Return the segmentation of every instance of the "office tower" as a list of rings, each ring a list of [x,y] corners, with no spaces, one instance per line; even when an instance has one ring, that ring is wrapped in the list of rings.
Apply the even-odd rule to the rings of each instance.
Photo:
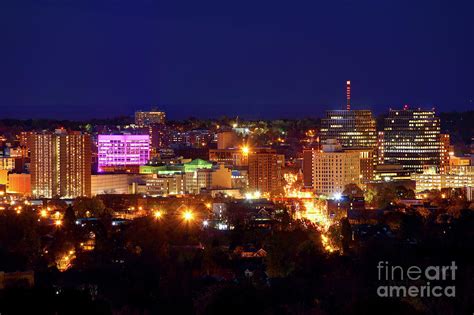
[[[448,134],[440,134],[440,163],[439,172],[442,174],[446,173],[447,170],[450,164],[450,153],[451,149],[450,142],[450,135]]]
[[[136,166],[145,165],[148,161],[150,157],[150,139],[149,135],[98,135],[98,171],[101,172],[105,171],[108,167],[117,168],[125,168],[129,166]]]
[[[320,139],[323,144],[330,139],[336,139],[341,144],[344,149],[355,148],[353,149],[368,148],[375,149],[377,142],[376,121],[370,110],[331,110],[326,112],[326,117],[322,119],[321,126]]]
[[[282,189],[282,169],[284,165],[284,156],[277,154],[275,150],[271,149],[259,150],[250,152],[248,156],[248,169],[249,189],[253,191],[258,191],[261,193],[279,193]]]
[[[398,164],[409,170],[417,172],[421,172],[424,165],[440,166],[440,121],[433,110],[410,109],[406,106],[401,110],[390,110],[384,122],[384,164]]]
[[[76,132],[67,132],[63,130],[58,130],[54,133],[49,133],[35,134],[31,136],[31,163],[30,167],[31,175],[31,186],[33,196],[38,197],[52,198],[57,196],[68,198],[73,198],[83,196],[90,196],[91,190],[91,143],[90,136]]]
[[[136,111],[135,114],[135,124],[139,126],[140,127],[148,127],[154,124],[165,124],[166,113],[157,109],[153,109],[150,111]]]
[[[334,195],[341,194],[344,190],[345,185],[353,183],[359,185],[360,185],[360,153],[356,151],[344,151],[340,145],[335,141],[329,141],[328,144],[323,145],[322,151],[316,150],[312,150],[313,176],[313,183],[315,192],[330,197]]]

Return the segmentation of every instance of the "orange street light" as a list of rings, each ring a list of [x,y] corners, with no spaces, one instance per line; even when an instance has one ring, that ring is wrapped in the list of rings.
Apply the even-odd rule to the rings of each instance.
[[[153,215],[155,218],[156,219],[161,219],[163,215],[163,212],[161,210],[157,210],[155,211],[154,211]]]
[[[189,222],[189,221],[193,220],[194,216],[193,212],[189,210],[185,211],[184,211],[182,216],[184,220]]]

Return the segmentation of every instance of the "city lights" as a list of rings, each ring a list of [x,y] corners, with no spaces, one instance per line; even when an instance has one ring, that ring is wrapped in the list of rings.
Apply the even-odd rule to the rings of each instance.
[[[245,194],[245,198],[248,200],[259,199],[263,196],[262,195],[259,191],[254,191],[256,192],[249,192]]]
[[[63,223],[62,220],[58,219],[54,221],[55,226],[60,227],[62,224]]]
[[[163,212],[161,210],[157,210],[153,212],[153,215],[155,219],[161,219],[163,216]]]
[[[188,222],[193,220],[194,219],[194,215],[192,211],[191,210],[187,210],[183,212],[182,216],[184,220]]]
[[[250,150],[248,146],[246,145],[242,147],[241,150],[244,156],[245,154],[245,156],[249,155]]]

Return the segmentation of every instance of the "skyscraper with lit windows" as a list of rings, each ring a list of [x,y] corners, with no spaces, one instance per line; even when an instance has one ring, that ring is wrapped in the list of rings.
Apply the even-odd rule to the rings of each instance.
[[[68,198],[73,198],[83,196],[90,196],[91,192],[91,143],[90,136],[79,132],[67,132],[64,130],[58,130],[54,133],[46,133],[34,134],[30,136],[31,152],[31,162],[30,166],[32,195],[36,197],[52,198],[57,196]]]
[[[434,110],[409,109],[406,105],[402,110],[390,110],[384,122],[384,164],[396,164],[401,165],[406,169],[416,172],[421,172],[424,166],[429,165],[439,167],[441,156],[440,152],[441,148],[440,137],[440,119],[436,115]]]
[[[376,121],[370,110],[331,110],[326,112],[326,117],[322,119],[321,124],[320,138],[322,143],[326,143],[330,139],[335,139],[341,144],[344,149],[354,149],[369,148],[374,149],[376,148],[377,140]]]

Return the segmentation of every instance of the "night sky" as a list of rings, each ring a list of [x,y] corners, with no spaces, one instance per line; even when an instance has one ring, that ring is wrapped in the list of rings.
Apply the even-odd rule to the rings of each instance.
[[[234,116],[263,118],[318,116],[326,109],[343,108],[345,103],[345,80],[352,80],[353,108],[372,108],[378,113],[407,104],[446,111],[474,109],[474,1],[398,0],[252,1],[156,0],[0,0],[0,117],[31,118],[41,117],[79,119],[131,115],[135,110],[157,105],[167,111],[170,118]]]

